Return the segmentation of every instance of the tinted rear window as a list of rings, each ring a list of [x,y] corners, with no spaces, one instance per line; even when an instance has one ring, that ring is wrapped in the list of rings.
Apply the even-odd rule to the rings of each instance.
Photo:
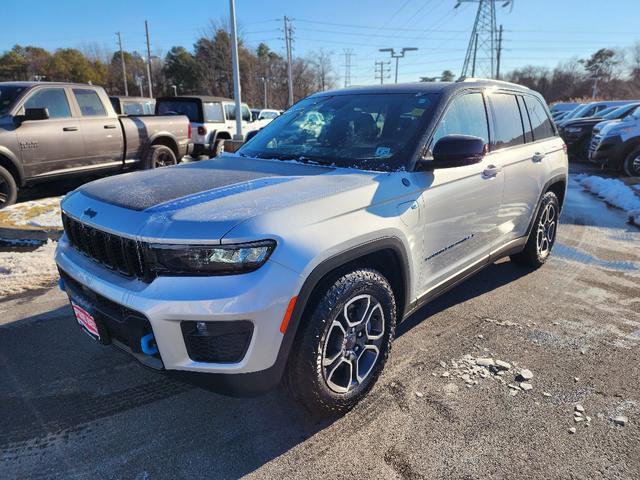
[[[524,143],[524,131],[516,96],[511,94],[497,93],[490,95],[490,103],[493,115],[494,135],[492,143],[493,150],[519,145]]]
[[[199,106],[198,101],[194,100],[162,100],[156,103],[156,113],[159,115],[184,115],[188,117],[191,122],[202,122],[202,119]]]
[[[524,99],[531,123],[533,132],[534,141],[555,136],[555,130],[551,121],[548,116],[546,110],[540,101],[536,98],[525,96]]]

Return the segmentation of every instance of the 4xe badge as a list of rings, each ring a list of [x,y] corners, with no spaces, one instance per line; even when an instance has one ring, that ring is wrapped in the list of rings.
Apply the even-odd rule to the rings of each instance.
[[[88,312],[78,305],[72,302],[72,306],[77,320],[80,325],[93,337],[99,340],[100,336],[98,328],[94,318]]]

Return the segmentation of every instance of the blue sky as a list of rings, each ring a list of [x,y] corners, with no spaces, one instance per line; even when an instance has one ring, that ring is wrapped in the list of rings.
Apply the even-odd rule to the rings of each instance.
[[[455,0],[322,0],[318,1],[292,0],[236,0],[238,22],[246,44],[253,46],[264,40],[274,51],[283,52],[282,16],[287,15],[294,20],[294,55],[304,55],[321,48],[333,54],[333,63],[339,78],[343,75],[344,49],[352,50],[352,83],[374,83],[374,61],[387,58],[376,50],[381,47],[418,47],[418,52],[410,52],[400,62],[400,81],[415,81],[421,76],[437,76],[446,68],[460,73],[476,8],[476,4],[465,4],[454,10]],[[86,0],[3,0],[0,52],[17,44],[31,44],[49,49],[97,44],[108,50],[116,49],[115,31],[122,31],[124,49],[144,51],[144,19],[149,21],[153,52],[164,53],[173,45],[191,46],[211,20],[220,21],[228,16],[228,0],[210,0],[183,2],[163,0],[112,0],[105,2]],[[503,71],[529,64],[555,66],[558,62],[577,57],[585,57],[600,47],[627,47],[640,39],[640,0],[515,0],[513,11],[498,6],[498,23],[504,25]]]

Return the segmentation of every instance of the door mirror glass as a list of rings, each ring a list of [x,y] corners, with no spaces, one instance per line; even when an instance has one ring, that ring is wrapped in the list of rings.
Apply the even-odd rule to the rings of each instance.
[[[22,121],[47,120],[50,118],[48,108],[26,108]]]
[[[433,160],[421,162],[423,166],[432,169],[460,167],[475,164],[481,162],[486,152],[486,143],[482,138],[474,136],[453,134],[444,136],[438,140],[433,149]]]

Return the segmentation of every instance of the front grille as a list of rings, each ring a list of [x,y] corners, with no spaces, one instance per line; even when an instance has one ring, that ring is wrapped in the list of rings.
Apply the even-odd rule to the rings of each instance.
[[[243,359],[249,346],[253,331],[253,324],[249,321],[224,321],[206,322],[182,321],[181,328],[186,347],[190,358],[195,361],[210,363],[237,363]]]
[[[71,245],[86,256],[109,269],[128,277],[136,277],[147,282],[151,279],[151,273],[146,267],[142,259],[142,251],[141,246],[137,241],[102,231],[74,219],[63,213],[62,217],[64,230]]]

